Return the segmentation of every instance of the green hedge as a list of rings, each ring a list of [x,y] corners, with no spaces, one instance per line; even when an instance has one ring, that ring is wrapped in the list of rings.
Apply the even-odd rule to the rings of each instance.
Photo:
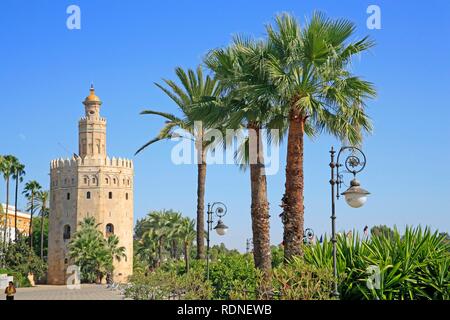
[[[1,269],[0,267],[0,274],[6,274],[9,276],[13,276],[14,283],[16,287],[31,287],[31,285],[27,277],[27,276],[9,269]]]

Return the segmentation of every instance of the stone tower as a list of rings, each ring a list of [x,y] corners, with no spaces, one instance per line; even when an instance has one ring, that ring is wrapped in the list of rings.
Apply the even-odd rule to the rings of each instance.
[[[48,284],[66,284],[66,271],[68,266],[72,264],[68,252],[67,246],[79,224],[85,217],[94,217],[105,237],[114,234],[118,236],[120,242],[119,246],[125,247],[127,259],[122,259],[114,262],[114,282],[126,282],[128,276],[132,275],[133,256],[133,164],[131,160],[119,158],[108,158],[106,147],[106,119],[100,116],[101,101],[95,94],[95,90],[91,84],[90,94],[83,102],[85,109],[85,116],[79,120],[79,154],[70,159],[59,159],[51,161],[50,172],[51,177],[48,252]]]

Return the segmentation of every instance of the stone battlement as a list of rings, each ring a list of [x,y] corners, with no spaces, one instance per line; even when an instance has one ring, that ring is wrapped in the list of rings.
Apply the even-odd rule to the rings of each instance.
[[[81,117],[79,121],[82,122],[89,120],[93,120],[102,122],[106,123],[107,122],[106,118],[102,117],[89,117],[89,118],[85,116],[83,117]]]
[[[107,157],[105,158],[92,157],[78,158],[74,157],[70,159],[69,158],[65,159],[61,158],[57,159],[51,161],[50,166],[51,169],[66,169],[79,167],[86,166],[100,166],[117,167],[124,168],[133,169],[133,161],[129,159],[112,157],[112,158]]]

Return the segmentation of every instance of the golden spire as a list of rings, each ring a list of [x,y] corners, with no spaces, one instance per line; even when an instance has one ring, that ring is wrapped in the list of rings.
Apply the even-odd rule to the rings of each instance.
[[[84,102],[86,103],[91,102],[96,102],[101,103],[101,102],[99,97],[95,95],[95,90],[93,84],[91,84],[90,91],[90,92],[89,96],[87,96]]]

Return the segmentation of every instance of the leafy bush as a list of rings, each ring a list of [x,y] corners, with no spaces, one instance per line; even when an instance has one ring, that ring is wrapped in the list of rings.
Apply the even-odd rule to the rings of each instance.
[[[33,273],[36,279],[38,279],[45,275],[47,267],[45,263],[39,258],[29,246],[25,237],[19,237],[18,241],[14,243],[9,244],[6,251],[5,258],[5,263],[6,269],[10,270],[15,274],[18,279],[24,279],[18,284],[30,286],[27,277],[28,273]]]
[[[333,280],[333,278],[331,270],[326,268],[320,268],[310,264],[306,264],[302,258],[294,257],[290,262],[280,267],[273,270],[273,288],[275,293],[279,292],[279,298],[289,300],[324,300],[331,299],[331,295]]]
[[[0,274],[6,274],[9,276],[13,276],[13,279],[16,287],[30,287],[31,285],[28,279],[28,277],[20,273],[10,269],[1,269],[0,267]]]
[[[160,269],[147,275],[140,274],[131,277],[129,286],[125,289],[125,296],[137,300],[150,300],[173,299],[182,299],[191,300],[208,299],[212,299],[212,289],[209,283],[205,282],[203,276],[203,272],[200,273],[196,270],[192,270],[186,274],[180,275],[173,271],[168,271]]]
[[[413,229],[408,227],[402,237],[396,228],[393,234],[382,232],[377,235],[373,235],[369,240],[361,241],[357,235],[350,238],[344,237],[338,237],[337,252],[339,279],[339,289],[342,299],[378,299],[382,300],[409,299],[449,299],[450,285],[450,256],[448,251],[450,246],[438,232],[432,233],[428,227],[423,231],[420,227]],[[326,239],[322,244],[318,244],[305,248],[305,261],[317,267],[322,267],[332,270],[332,243]],[[375,279],[369,271],[379,269],[379,288],[375,280],[371,289],[367,285],[369,277]]]
[[[230,295],[234,295],[237,291],[241,292],[245,288],[250,298],[254,298],[257,286],[259,276],[256,271],[251,255],[244,255],[237,253],[230,253],[226,255],[220,255],[216,261],[210,265],[210,280],[214,290],[214,298],[219,299],[231,299]]]

